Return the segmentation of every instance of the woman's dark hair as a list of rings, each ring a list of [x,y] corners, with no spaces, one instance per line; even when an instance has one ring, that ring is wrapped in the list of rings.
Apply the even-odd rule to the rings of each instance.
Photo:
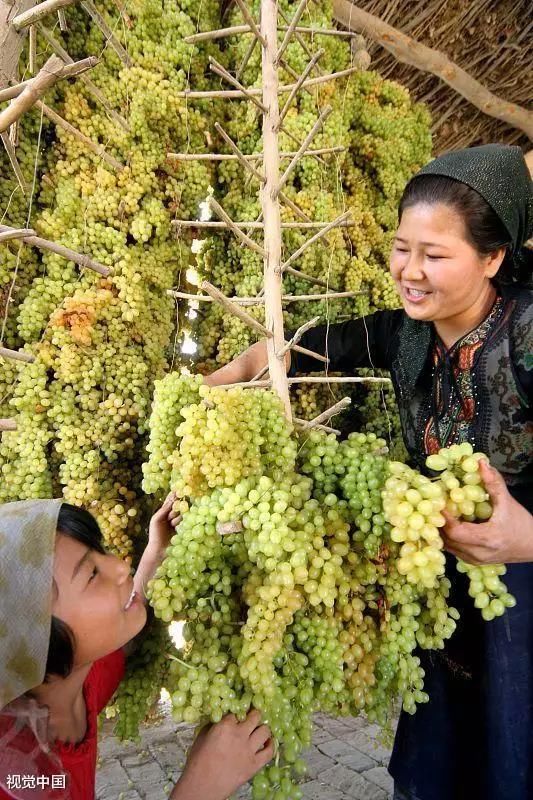
[[[430,174],[423,174],[414,177],[406,186],[399,205],[399,220],[406,209],[421,203],[430,205],[441,203],[451,207],[458,213],[463,221],[469,243],[483,256],[505,246],[506,252],[496,277],[501,283],[521,282],[528,283],[531,276],[531,255],[523,247],[523,256],[513,257],[510,235],[496,213],[479,193],[464,183],[449,177]]]
[[[67,503],[62,503],[58,518],[57,531],[101,554],[106,554],[102,542],[102,534],[97,522],[91,514],[85,510]],[[49,648],[46,667],[46,675],[57,675],[64,678],[68,676],[72,670],[74,658],[74,635],[70,627],[58,618],[52,616]]]

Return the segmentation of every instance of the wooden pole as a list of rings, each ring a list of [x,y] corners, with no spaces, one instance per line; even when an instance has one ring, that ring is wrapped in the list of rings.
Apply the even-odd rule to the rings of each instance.
[[[178,97],[190,99],[202,99],[217,98],[236,99],[256,98],[262,94],[262,90],[258,88],[250,88],[243,92],[241,88],[231,90],[211,90],[199,91],[185,90],[176,93]],[[310,78],[303,83],[301,88],[305,88],[324,84],[337,79],[348,77],[353,74],[361,71],[360,66],[355,66],[336,72],[314,78]],[[278,94],[290,93],[294,87],[295,83],[278,85]]]
[[[236,155],[232,154],[200,153],[174,153],[170,152],[166,154],[168,160],[186,161],[215,161],[238,160]],[[312,149],[303,154],[303,157],[312,157],[316,155],[333,154],[340,154],[346,150],[345,146],[339,145],[337,146]],[[263,160],[263,153],[256,153],[252,154],[243,154],[244,159],[254,162]],[[280,160],[287,159],[292,159],[295,155],[297,151],[280,153]]]
[[[426,46],[385,22],[378,17],[364,10],[348,0],[333,0],[334,15],[340,23],[351,30],[362,32],[394,55],[398,61],[435,75],[483,112],[523,131],[529,138],[533,140],[533,112],[525,108],[495,95],[458,65],[449,59],[444,53]]]
[[[29,245],[52,252],[85,268],[88,268],[106,277],[112,272],[109,268],[91,259],[87,256],[62,245],[55,243],[34,235],[27,236],[20,236],[20,240]],[[8,226],[0,225],[0,233],[18,231],[18,229],[14,229]]]
[[[184,38],[184,42],[188,44],[195,44],[206,41],[211,41],[234,35],[249,34],[253,32],[249,25],[237,25],[210,31],[201,32]],[[324,29],[302,26],[297,26],[293,28],[295,33],[309,35],[312,37],[319,36],[324,36],[342,38],[353,38],[353,32],[333,29]],[[287,32],[289,25],[279,25],[277,30]]]
[[[10,360],[18,361],[26,363],[34,363],[35,358],[32,354],[21,351],[14,350],[2,347],[0,347],[0,357]]]
[[[17,430],[17,425],[15,420],[11,419],[1,418],[0,421],[0,432],[13,431]]]
[[[28,26],[32,25],[41,20],[49,14],[54,12],[59,9],[73,4],[77,0],[45,0],[43,2],[36,4],[31,8],[15,16],[11,21],[12,26],[17,32]]]
[[[279,126],[278,75],[276,63],[277,53],[277,31],[278,15],[277,0],[261,0],[261,33],[265,42],[262,48],[262,75],[263,81],[262,100],[266,110],[263,115],[264,182],[260,191],[262,212],[264,223],[264,285],[266,326],[273,335],[267,342],[269,374],[273,389],[277,392],[283,403],[287,418],[290,422],[292,417],[286,368],[284,356],[278,356],[285,342],[282,303],[283,286],[280,268],[282,239],[279,194],[280,164],[278,134]]]

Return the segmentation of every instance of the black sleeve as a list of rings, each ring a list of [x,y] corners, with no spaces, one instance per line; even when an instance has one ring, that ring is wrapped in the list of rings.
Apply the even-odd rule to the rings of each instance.
[[[397,353],[399,332],[404,314],[403,310],[382,311],[363,317],[336,324],[318,326],[305,333],[299,343],[303,347],[325,356],[329,358],[328,371],[351,374],[354,369],[373,367],[379,369],[389,369]],[[290,375],[322,371],[324,363],[309,356],[292,350]],[[287,340],[291,336],[287,332]]]

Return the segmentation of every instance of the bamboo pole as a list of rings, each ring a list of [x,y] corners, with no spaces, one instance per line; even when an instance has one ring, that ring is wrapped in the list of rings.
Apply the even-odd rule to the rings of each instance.
[[[260,322],[245,311],[238,305],[228,298],[218,289],[209,282],[204,280],[200,287],[209,294],[212,298],[229,312],[238,318],[261,335],[268,338],[273,336],[272,332]]]
[[[57,125],[62,128],[78,140],[84,144],[109,165],[115,169],[122,170],[125,166],[105,151],[105,147],[95,142],[81,132],[49,107],[45,105],[42,101],[38,100],[34,105],[39,109],[52,121]]]
[[[171,225],[179,231],[180,228],[219,229],[228,229],[226,222],[209,220],[208,221],[198,220],[172,220]],[[293,230],[297,229],[308,230],[320,230],[330,223],[314,222],[285,222],[281,224],[282,230]],[[256,220],[247,222],[241,221],[237,222],[233,221],[233,224],[237,227],[244,230],[256,230],[263,229],[264,223]],[[345,220],[335,227],[352,227],[354,223],[350,220]]]
[[[341,299],[352,298],[363,293],[358,291],[335,292],[300,295],[282,295],[281,301],[284,303],[307,301],[327,301]],[[200,295],[169,289],[166,294],[177,299],[182,299],[196,302],[215,302],[211,296],[207,295]],[[229,298],[234,304],[245,306],[255,306],[264,304],[264,297],[244,297],[234,296]]]
[[[29,236],[35,236],[36,232],[32,229],[14,229],[0,233],[0,243],[17,239],[20,239]]]
[[[21,241],[31,246],[54,253],[70,261],[72,261],[82,267],[90,269],[106,277],[111,273],[111,269],[92,259],[69,248],[47,240],[37,236],[32,235],[30,236],[21,236]],[[5,232],[11,232],[18,230],[4,225],[0,225],[0,233]]]
[[[257,26],[253,18],[244,1],[245,0],[235,0],[240,9],[244,19],[248,26],[250,30],[254,35],[259,42],[264,48],[265,44],[265,40]]]
[[[281,266],[281,272],[286,271],[290,264],[297,259],[311,246],[324,236],[331,230],[339,226],[339,224],[347,220],[351,216],[351,212],[349,211],[339,216],[339,217],[328,224],[309,239],[284,262]]]
[[[262,89],[251,88],[246,90],[246,95],[241,89],[229,90],[215,90],[199,91],[185,90],[177,93],[177,96],[189,99],[204,99],[215,98],[238,99],[249,98],[252,96],[256,98],[262,94]],[[362,70],[359,66],[355,66],[336,72],[314,78],[310,78],[303,83],[301,88],[305,88],[324,84],[336,79],[344,78]],[[290,93],[296,84],[292,83],[278,86],[278,94]]]
[[[16,177],[23,194],[28,194],[29,188],[23,174],[16,155],[15,149],[7,133],[5,132],[0,133],[0,137],[4,146]]]
[[[14,350],[0,346],[0,357],[10,360],[18,361],[26,363],[35,363],[35,358],[32,354],[21,351]]]
[[[118,40],[106,21],[98,11],[91,0],[82,0],[81,5],[93,20],[95,24],[99,27],[109,45],[115,52],[119,58],[127,67],[131,67],[133,63],[126,50]]]
[[[329,420],[333,416],[341,412],[351,404],[351,397],[344,397],[338,402],[308,422],[306,424],[305,429],[310,429],[316,427]]]
[[[336,435],[340,435],[341,431],[326,425],[320,424],[315,424],[312,426],[314,430],[315,429],[328,433],[332,433]],[[302,433],[309,429],[310,422],[299,418],[293,418],[293,422],[296,428],[302,428]]]
[[[210,207],[234,233],[238,239],[249,246],[254,251],[263,256],[265,253],[264,249],[244,233],[243,233],[241,229],[235,225],[229,216],[215,199],[211,195],[207,203]]]
[[[216,161],[237,160],[236,155],[232,154],[198,153],[176,153],[168,152],[167,159],[187,162],[188,161]],[[337,154],[345,152],[346,148],[340,144],[339,146],[311,149],[304,153],[302,157],[312,157],[316,155],[333,154]],[[253,154],[242,154],[244,159],[254,162],[263,160],[263,153],[255,153]],[[288,152],[280,153],[280,160],[287,159],[292,159],[297,151]]]
[[[334,13],[338,21],[350,30],[362,32],[394,55],[397,60],[436,76],[483,112],[525,132],[529,138],[533,140],[533,113],[525,108],[496,96],[467,72],[441,52],[424,45],[370,13],[346,0],[334,0]]]
[[[183,41],[188,44],[196,44],[202,42],[215,40],[233,35],[248,34],[252,33],[250,25],[241,25],[231,26],[215,30],[202,32],[185,37]],[[300,34],[309,35],[313,37],[318,35],[322,36],[342,38],[353,38],[353,33],[349,31],[345,31],[334,29],[322,29],[304,26],[295,26],[294,31]],[[278,30],[284,32],[288,30],[288,25],[278,25]]]
[[[31,8],[17,15],[11,20],[11,24],[16,31],[20,31],[24,28],[37,23],[49,14],[74,3],[77,0],[46,0],[35,5]]]
[[[284,38],[277,52],[275,59],[275,65],[278,65],[282,56],[289,44],[295,29],[308,3],[308,0],[301,0],[295,12],[291,21],[288,25]]]
[[[13,431],[17,431],[17,422],[13,419],[0,418],[0,432]]]
[[[286,101],[280,113],[280,124],[282,123],[290,108],[291,104],[300,88],[305,81],[312,70],[324,53],[324,49],[322,48],[313,56],[303,71]]]
[[[37,64],[36,51],[37,44],[36,39],[36,28],[34,24],[29,27],[28,56],[28,63],[29,71],[31,75],[35,75],[37,69],[36,62]]]
[[[86,73],[82,73],[80,76],[90,94],[99,102],[110,117],[126,131],[130,130],[129,124],[124,117],[112,108],[103,92],[99,88],[89,77]],[[46,40],[56,54],[67,64],[74,64],[73,60],[68,53],[45,26],[41,24],[39,28],[41,34]]]
[[[91,69],[101,62],[95,57],[91,57],[75,62],[69,57],[69,61],[62,65],[58,79],[64,79],[80,75],[80,77],[84,75],[85,71]],[[2,102],[19,97],[26,88],[31,87],[34,78],[32,78],[0,90],[0,102]]]
[[[299,161],[302,155],[306,150],[314,137],[323,126],[326,120],[332,112],[332,107],[328,105],[320,113],[319,117],[310,130],[293,158],[280,178],[276,190],[276,197],[283,187],[292,173]],[[281,127],[278,121],[277,132]]]
[[[21,115],[35,105],[43,94],[59,79],[77,74],[93,67],[98,63],[98,59],[92,57],[77,63],[75,69],[71,66],[67,68],[58,56],[52,55],[34,78],[26,81],[24,87],[7,108],[0,112],[0,133],[6,130],[19,119]]]
[[[279,269],[281,260],[281,226],[279,193],[280,189],[279,152],[278,134],[279,126],[278,74],[277,69],[277,0],[261,0],[261,30],[265,43],[262,49],[262,75],[263,81],[262,98],[266,111],[263,116],[263,127],[264,169],[265,181],[260,190],[262,212],[264,223],[264,243],[265,247],[264,268],[265,317],[267,328],[273,335],[267,339],[267,346],[269,374],[273,389],[278,393],[284,406],[286,417],[290,421],[292,417],[285,361],[285,357],[278,355],[285,343],[282,303],[282,277]]]

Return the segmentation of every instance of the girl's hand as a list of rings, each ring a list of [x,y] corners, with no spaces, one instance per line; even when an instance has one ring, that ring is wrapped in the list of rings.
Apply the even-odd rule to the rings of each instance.
[[[183,774],[171,795],[171,800],[225,800],[237,789],[246,782],[271,760],[274,754],[274,747],[268,727],[262,724],[259,712],[253,709],[243,722],[239,722],[234,715],[228,715],[218,724],[206,727],[198,736],[191,749]]]
[[[445,512],[446,524],[442,534],[446,549],[465,562],[478,565],[498,563],[528,562],[533,561],[533,516],[511,496],[500,473],[485,461],[480,461],[480,473],[493,506],[493,514],[487,522],[481,523],[461,522]]]
[[[174,533],[172,525],[172,521],[175,517],[172,511],[172,506],[176,498],[175,493],[171,492],[166,498],[163,504],[153,515],[150,522],[149,529],[148,544],[146,549],[153,553],[157,553],[164,554]]]

